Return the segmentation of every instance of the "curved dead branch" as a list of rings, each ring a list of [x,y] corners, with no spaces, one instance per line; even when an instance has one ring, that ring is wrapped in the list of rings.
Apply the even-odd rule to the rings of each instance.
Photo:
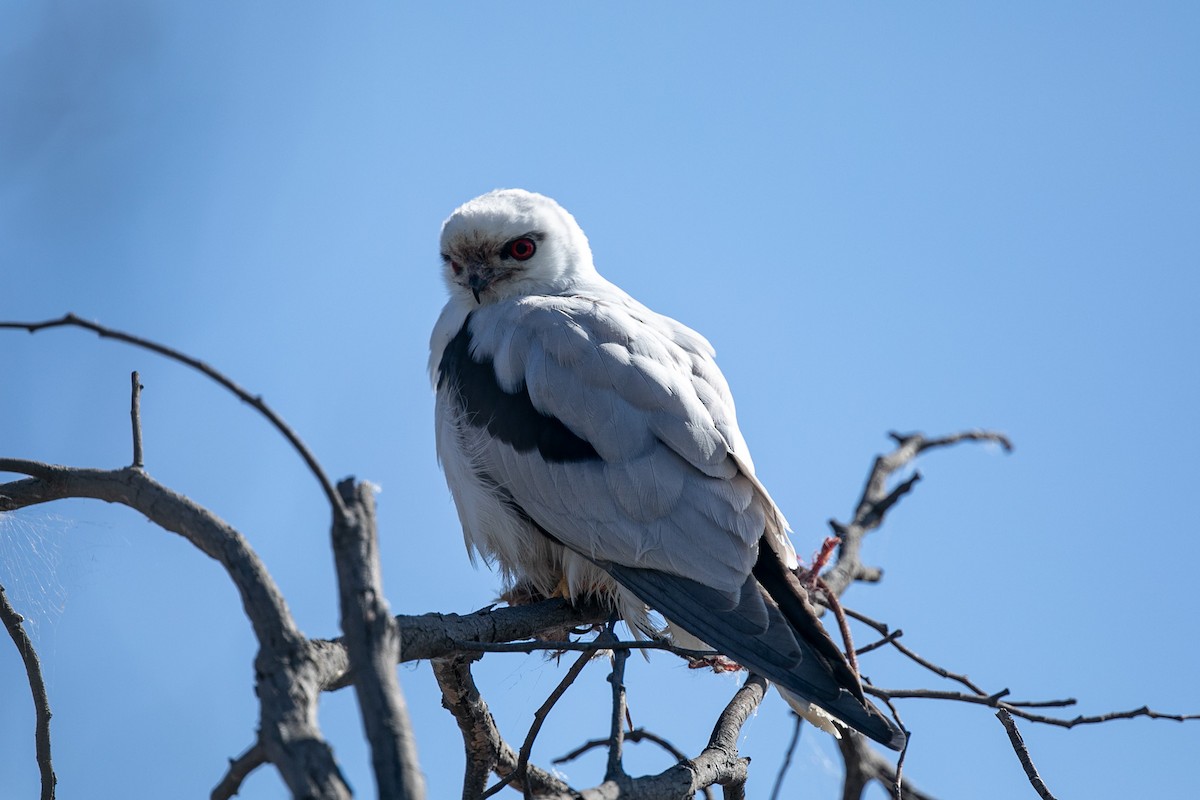
[[[71,312],[60,318],[35,322],[0,321],[0,329],[18,329],[33,333],[57,327],[76,327],[91,331],[103,338],[118,340],[161,355],[198,371],[219,384],[263,415],[297,452],[317,480],[337,516],[345,510],[333,485],[313,454],[290,426],[258,395],[252,394],[227,376],[204,362],[171,347],[81,318]],[[134,466],[140,466],[140,434],[136,437]],[[138,388],[135,376],[135,403]]]
[[[346,798],[351,794],[316,724],[314,710],[321,689],[320,674],[313,650],[296,625],[273,579],[241,534],[210,511],[155,481],[142,469],[129,467],[113,470],[75,468],[0,457],[0,471],[24,474],[31,477],[0,485],[0,511],[9,511],[66,498],[89,498],[124,505],[139,512],[163,529],[178,534],[222,565],[238,591],[260,647],[255,663],[260,703],[260,735],[263,748],[294,794],[305,797]]]

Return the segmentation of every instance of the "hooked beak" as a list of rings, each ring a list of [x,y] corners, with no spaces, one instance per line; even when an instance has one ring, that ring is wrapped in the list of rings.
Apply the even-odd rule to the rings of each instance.
[[[480,268],[473,268],[468,271],[467,286],[471,291],[477,303],[481,303],[481,293],[489,287],[496,277],[494,274],[489,274]]]

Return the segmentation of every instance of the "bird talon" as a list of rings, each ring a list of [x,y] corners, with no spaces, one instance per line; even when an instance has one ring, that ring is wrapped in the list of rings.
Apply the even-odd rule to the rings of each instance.
[[[718,674],[739,671],[745,668],[723,655],[717,655],[698,658],[689,659],[688,669],[699,669],[710,668],[713,672]]]
[[[539,602],[547,598],[539,592],[531,585],[527,583],[518,583],[499,595],[498,599],[510,606],[515,606],[528,605]]]

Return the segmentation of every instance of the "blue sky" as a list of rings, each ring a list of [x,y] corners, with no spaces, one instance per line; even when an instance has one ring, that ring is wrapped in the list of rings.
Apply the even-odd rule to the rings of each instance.
[[[557,197],[588,231],[600,271],[642,300],[702,331],[716,346],[761,476],[792,521],[801,553],[815,549],[831,516],[846,518],[887,431],[994,427],[1015,439],[1013,455],[979,446],[932,454],[919,466],[926,479],[868,544],[867,558],[887,571],[882,585],[854,587],[845,602],[903,629],[909,647],[994,689],[1033,699],[1078,697],[1082,714],[1149,705],[1159,710],[1198,712],[1194,523],[1200,401],[1199,150],[1200,13],[1193,4],[803,5],[468,3],[444,6],[110,2],[3,4],[0,16],[0,319],[42,319],[71,312],[165,342],[212,363],[274,404],[333,473],[378,482],[386,589],[396,612],[470,611],[492,602],[499,579],[469,565],[432,445],[432,397],[425,373],[428,333],[444,299],[436,242],[440,221],[459,203],[492,187],[521,186]],[[29,621],[49,682],[61,796],[196,796],[253,737],[252,638],[231,587],[213,563],[128,510],[74,501],[0,517],[0,580]],[[84,466],[128,463],[128,374],[141,370],[147,469],[238,526],[266,561],[308,635],[336,635],[336,602],[322,496],[298,459],[248,408],[176,364],[78,331],[0,336],[0,454]],[[1138,720],[1070,731],[1021,726],[1043,776],[1059,797],[1172,796],[1191,784],[1200,726]],[[906,774],[939,798],[1032,796],[1001,727],[987,709],[905,700],[899,708],[914,734]],[[629,661],[633,719],[696,753],[733,684],[661,657]],[[433,798],[458,794],[460,736],[423,664],[400,669]],[[32,796],[36,785],[30,705],[14,649],[0,645],[0,797]],[[517,742],[562,669],[536,656],[490,655],[477,672],[508,737]],[[544,729],[534,756],[543,763],[606,731],[604,667],[588,668]],[[770,700],[746,728],[742,752],[755,758],[750,797],[766,798],[791,728],[782,703]],[[324,699],[320,722],[360,795],[374,792],[352,697],[344,691]],[[833,797],[840,779],[832,745],[806,730],[787,786],[794,796]],[[938,685],[901,660],[875,653],[862,668],[880,686]],[[245,798],[282,798],[281,781],[263,769],[244,785]],[[599,755],[563,768],[577,786],[594,785],[603,769]],[[632,772],[660,771],[670,761],[642,745],[628,755]]]

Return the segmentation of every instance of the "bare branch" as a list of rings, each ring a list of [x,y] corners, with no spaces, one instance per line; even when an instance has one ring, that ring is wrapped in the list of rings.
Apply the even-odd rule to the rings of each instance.
[[[870,530],[881,524],[884,516],[901,498],[911,492],[917,483],[923,478],[919,471],[915,471],[910,477],[900,483],[884,497],[870,506],[859,522]]]
[[[1135,709],[1088,716],[1080,715],[1068,720],[1030,713],[1022,709],[1039,705],[1067,705],[1075,703],[1071,701],[1050,701],[1039,704],[1031,702],[1001,702],[996,707],[1005,709],[1014,715],[1030,721],[1048,724],[1069,729],[1079,725],[1098,724],[1120,719],[1130,719],[1138,717],[1171,720],[1180,722],[1196,720],[1200,720],[1200,714],[1177,714],[1156,712],[1145,706]]]
[[[851,522],[847,525],[834,520],[828,521],[831,527],[842,540],[837,562],[823,577],[835,593],[841,595],[854,581],[878,581],[882,573],[861,563],[861,542],[866,534],[880,526],[886,513],[906,494],[911,490],[921,476],[915,474],[888,492],[887,485],[892,476],[925,451],[967,441],[999,443],[1006,451],[1012,451],[1012,443],[1001,433],[979,430],[972,430],[930,439],[919,433],[901,435],[894,432],[888,435],[897,443],[896,450],[876,458],[858,502]]]
[[[912,741],[911,734],[906,740],[904,745],[900,752],[895,765],[891,788],[897,800],[903,800],[904,784],[902,774],[903,766]],[[893,717],[896,724],[902,730],[908,731],[893,701],[889,698],[884,700]]]
[[[624,740],[631,743],[650,742],[657,745],[667,752],[679,762],[687,762],[687,756],[669,741],[660,736],[642,728],[637,728],[624,734]],[[593,749],[610,746],[611,738],[589,740],[565,755],[553,760],[553,764],[562,764],[570,761]],[[707,785],[698,788],[707,800],[712,800],[713,796],[711,786]]]
[[[1010,713],[1004,709],[1000,709],[996,715],[1003,725],[1007,733],[1013,748],[1032,786],[1042,800],[1056,800],[1038,773],[1018,728]]]
[[[51,714],[39,658],[31,640],[23,627],[24,618],[13,608],[8,599],[4,587],[0,585],[0,616],[9,635],[22,658],[31,692],[35,711],[35,740],[36,758],[40,773],[41,785],[40,800],[54,800],[57,779],[53,769],[49,726]]]
[[[691,796],[706,787],[719,784],[727,787],[726,797],[736,797],[746,778],[748,760],[737,755],[736,743],[740,730],[762,700],[767,684],[763,678],[751,675],[744,686],[737,691],[717,721],[708,745],[701,754],[691,761],[683,761],[657,775],[609,780],[591,789],[576,791],[531,763],[526,766],[524,776],[513,776],[511,785],[522,788],[540,800],[671,800]],[[490,770],[505,778],[516,770],[518,758],[511,747],[504,742],[487,707],[474,683],[467,657],[442,658],[433,662],[434,672],[443,692],[443,704],[455,717],[463,734],[467,763],[463,800],[477,800]]]
[[[658,650],[668,652],[687,660],[706,659],[721,655],[718,651],[708,650],[692,650],[675,646],[666,640],[616,641],[602,642],[597,639],[586,641],[548,640],[505,642],[479,642],[455,641],[451,643],[451,649],[466,652],[491,653],[530,653],[538,651],[565,652],[595,652],[608,649],[621,651],[640,650]]]
[[[400,663],[446,657],[475,650],[474,645],[528,639],[548,631],[558,631],[575,625],[601,623],[608,618],[610,611],[597,603],[579,599],[575,605],[560,599],[552,599],[526,605],[507,607],[488,607],[467,615],[435,613],[419,615],[399,615],[395,618],[402,644]],[[315,639],[310,643],[319,652],[322,671],[322,689],[328,691],[340,689],[352,683],[343,639],[331,640]],[[592,643],[571,642],[565,649],[595,651]],[[505,649],[510,652],[528,652],[541,648],[535,643]],[[547,649],[559,649],[554,641]]]
[[[229,766],[226,774],[213,790],[210,796],[210,800],[228,800],[236,795],[245,779],[256,769],[267,762],[265,750],[261,743],[257,742],[235,759],[230,759]]]
[[[515,779],[524,779],[529,763],[533,744],[552,708],[574,682],[592,656],[588,653],[583,653],[572,665],[565,676],[542,704],[534,713],[533,722],[519,751],[515,769],[483,794],[483,799],[492,796]],[[526,798],[532,797],[531,788],[527,783],[524,787],[524,794]]]
[[[918,664],[941,677],[956,681],[979,695],[986,694],[983,690],[973,683],[966,675],[952,672],[922,657],[896,640],[901,632],[897,630],[896,635],[888,640],[893,647]]]
[[[794,722],[792,734],[782,762],[776,776],[771,795],[769,800],[778,800],[787,773],[790,768],[803,726],[803,718],[792,712]]]
[[[132,467],[138,469],[144,468],[142,441],[142,434],[140,414],[140,397],[143,387],[140,382],[139,374],[135,369],[131,375],[132,389],[131,394],[131,414],[133,453]]]
[[[378,548],[374,498],[371,486],[346,479],[337,488],[347,512],[334,520],[332,537],[339,589],[342,628],[350,662],[354,666],[355,689],[366,734],[372,750],[372,760],[379,796],[401,800],[418,800],[425,795],[424,779],[419,766],[415,738],[395,667],[400,659],[401,639],[383,592]]]
[[[67,498],[86,498],[124,505],[143,514],[160,527],[183,537],[224,567],[242,595],[243,605],[260,639],[281,631],[288,637],[303,640],[273,579],[241,534],[206,508],[160,484],[143,471],[130,468],[106,470],[60,466],[16,459],[0,458],[0,471],[20,473],[33,476],[32,480],[21,480],[0,485],[0,511],[10,511]]]
[[[470,669],[472,658],[459,656],[434,659],[431,666],[442,693],[442,705],[455,717],[464,741],[465,767],[462,794],[462,800],[477,800],[485,791],[489,777],[501,760],[501,751],[507,748],[509,757],[515,762],[515,754],[503,739],[486,703],[475,685]]]
[[[857,737],[847,733],[836,741],[845,766],[842,789],[841,800],[860,800],[874,776],[870,769],[870,748]]]
[[[980,705],[1006,710],[1015,716],[1031,721],[1069,729],[1079,725],[1103,723],[1119,719],[1129,719],[1139,717],[1180,721],[1200,720],[1200,714],[1179,714],[1156,712],[1145,706],[1135,709],[1089,716],[1080,715],[1070,719],[1060,718],[1037,714],[1024,710],[1031,707],[1058,707],[1076,704],[1074,699],[1043,701],[1006,701],[1001,699],[1009,693],[1007,689],[990,695],[925,689],[885,689],[868,685],[864,687],[867,693],[882,699],[901,699],[916,698],[946,700]]]
[[[23,329],[31,333],[58,327],[77,327],[92,331],[103,338],[111,338],[154,352],[199,371],[228,390],[240,399],[260,412],[285,438],[302,458],[318,482],[336,515],[343,514],[345,510],[337,493],[315,457],[295,432],[265,402],[261,396],[253,395],[221,372],[206,363],[175,349],[147,339],[104,326],[69,313],[60,318],[38,322],[0,321],[0,329]]]
[[[318,650],[309,644],[296,625],[272,577],[241,534],[210,511],[152,479],[144,470],[129,467],[111,471],[57,466],[0,457],[0,471],[23,473],[34,477],[0,485],[0,511],[13,510],[65,498],[89,498],[122,504],[139,512],[164,529],[180,535],[221,564],[237,588],[260,647],[255,663],[260,712],[260,736],[268,759],[275,765],[294,795],[315,798],[347,798],[351,794],[320,731],[314,711],[322,685],[323,672],[317,660]]]
[[[718,719],[710,738],[708,745],[694,763],[698,767],[707,757],[714,768],[720,767],[721,773],[712,781],[725,787],[725,800],[743,798],[749,760],[738,756],[736,745],[737,738],[746,721],[762,701],[769,684],[767,680],[755,674],[751,674],[741,689],[736,693]]]
[[[894,798],[899,784],[898,796],[903,800],[935,800],[931,796],[916,789],[908,782],[900,783],[898,769],[886,758],[869,745],[865,738],[855,733],[849,733],[837,741],[838,746],[847,767],[843,785],[842,800],[859,800],[868,785],[874,780],[885,787]]]
[[[1014,447],[1010,439],[1002,433],[980,429],[975,429],[926,440],[921,434],[900,435],[895,432],[888,433],[890,437],[902,444],[914,439],[918,440],[918,453],[922,453],[926,450],[954,445],[964,441],[977,442],[989,442],[999,444],[1006,452],[1011,453]]]
[[[882,635],[889,635],[890,628],[887,624],[870,617],[849,607],[843,606],[845,612],[847,616],[865,624],[872,628]]]
[[[469,657],[457,656],[437,659],[432,662],[433,671],[443,694],[442,704],[455,718],[463,735],[466,758],[466,766],[462,797],[466,800],[477,800],[483,793],[489,776],[493,770],[504,777],[517,769],[518,755],[502,737],[487,705],[480,694],[471,673]],[[580,794],[573,790],[560,780],[529,763],[521,779],[514,779],[513,784],[522,788],[527,782],[536,795],[559,798],[579,798]]]
[[[656,744],[672,756],[678,761],[687,760],[687,756],[668,740],[648,730],[641,728],[637,728],[624,733],[624,741],[631,743],[640,743],[644,741]],[[577,758],[594,749],[609,746],[612,738],[593,739],[586,742],[567,753],[553,760],[553,764],[565,764]]]
[[[624,734],[627,714],[626,693],[624,682],[624,670],[630,652],[626,649],[617,649],[612,651],[612,660],[613,666],[608,679],[612,686],[612,712],[610,728],[610,744],[605,776],[606,781],[618,781],[626,776],[622,761]],[[613,639],[611,632],[613,623],[610,622],[609,635],[601,638]]]
[[[858,648],[855,651],[856,655],[861,655],[891,644],[897,639],[903,635],[903,629],[897,629],[887,634],[880,639]]]

